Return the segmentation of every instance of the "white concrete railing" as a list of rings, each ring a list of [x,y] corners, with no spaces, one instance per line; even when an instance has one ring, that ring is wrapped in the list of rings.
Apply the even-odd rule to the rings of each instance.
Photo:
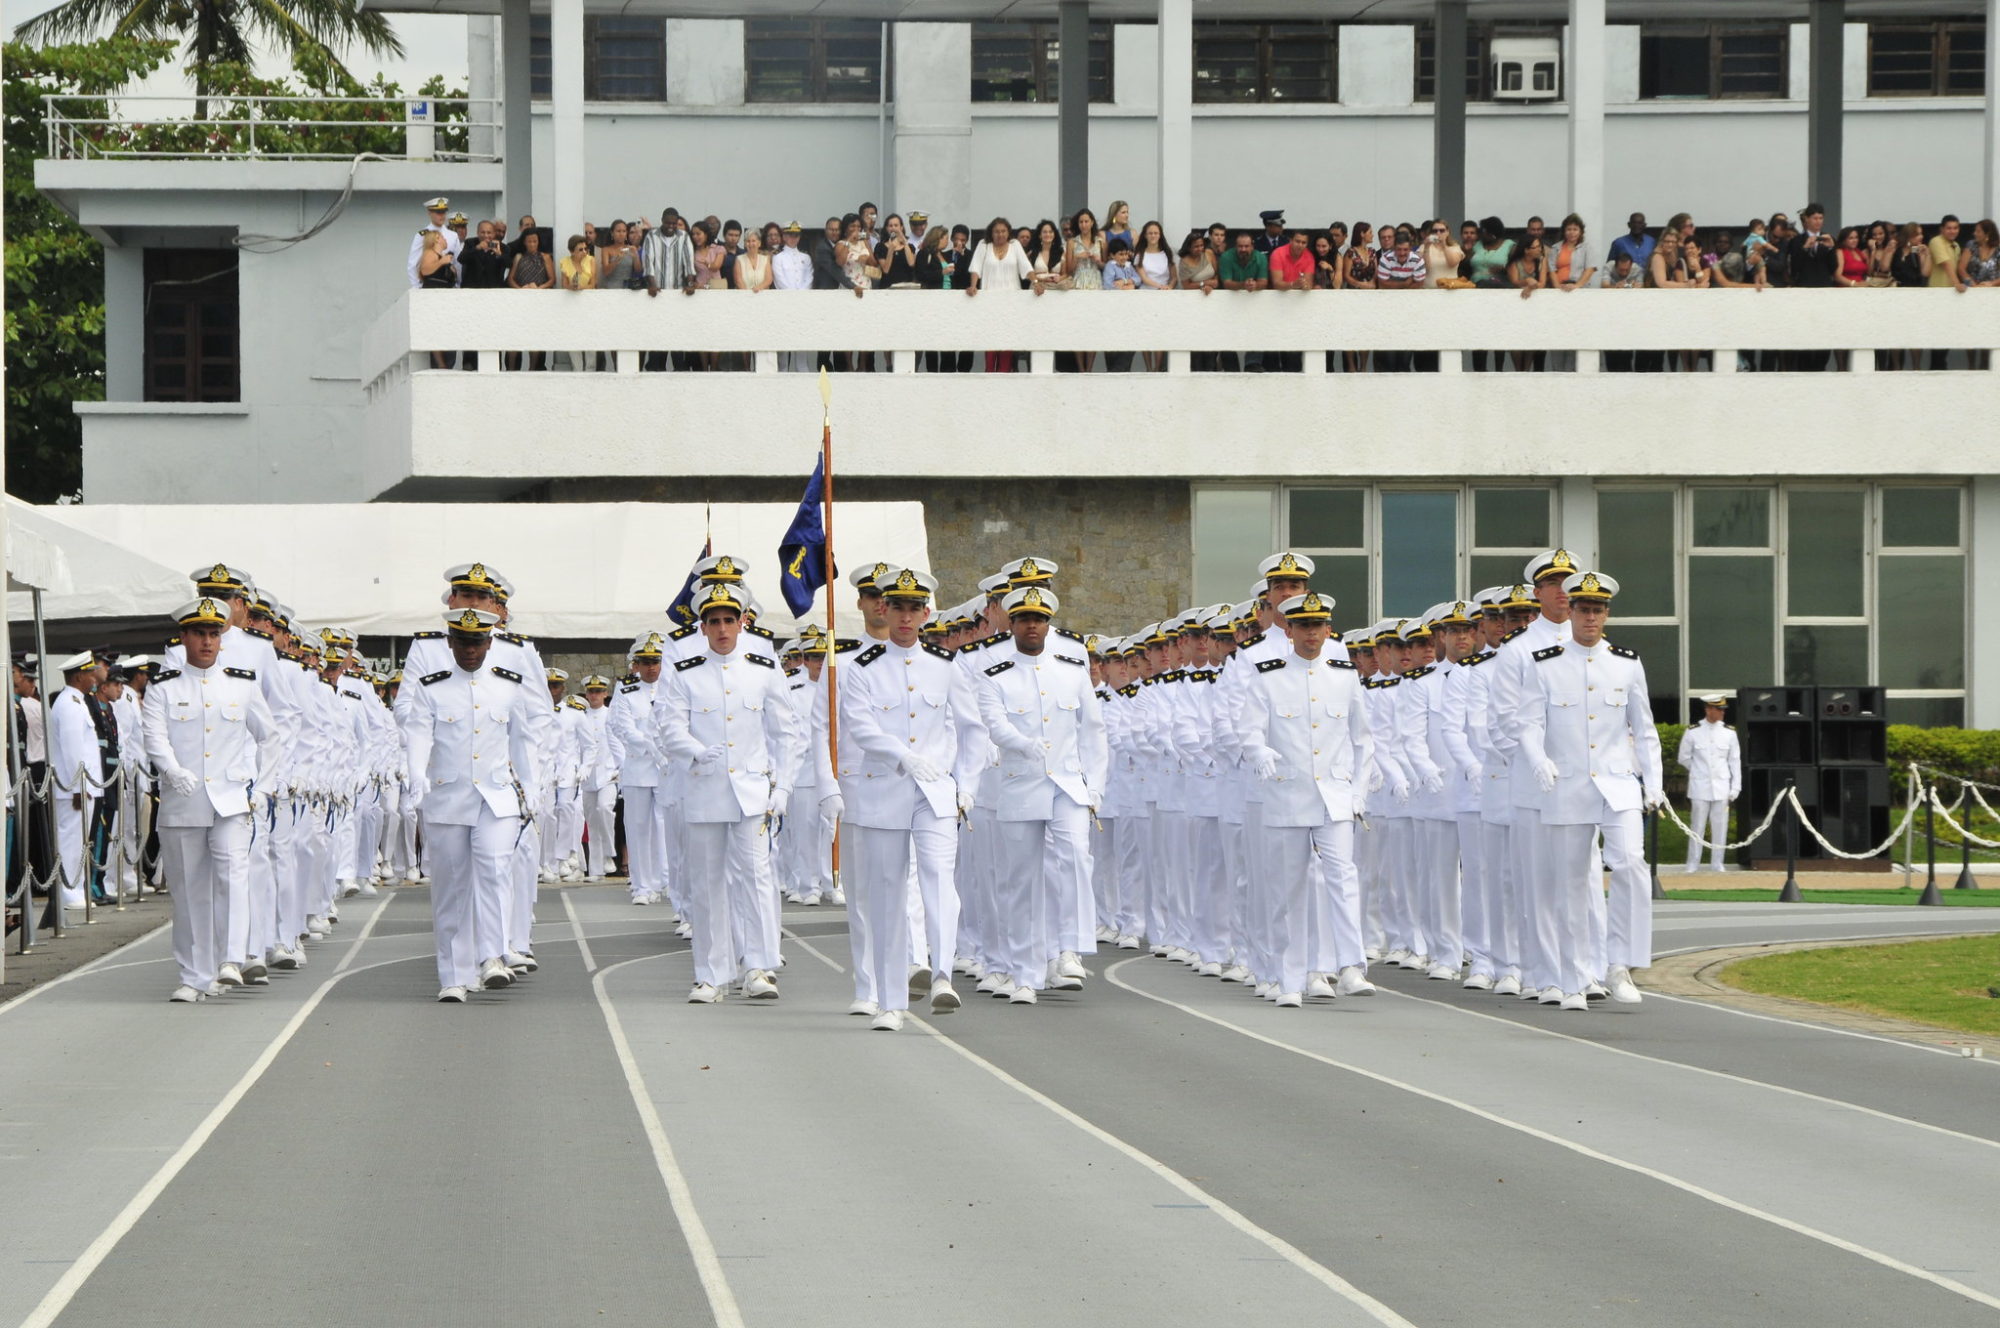
[[[62,94],[43,95],[47,160],[130,159],[134,158],[209,159],[345,160],[362,151],[391,159],[499,161],[495,153],[466,150],[478,130],[497,143],[502,129],[503,104],[491,98],[263,96],[218,95],[210,99],[213,116],[194,117],[195,99],[181,96],[123,95],[108,99]]]
[[[873,348],[892,353],[894,372],[915,372],[920,351],[1168,351],[1167,373],[1187,372],[1190,352],[1346,349],[1400,351],[1534,348],[1578,352],[1577,371],[1595,372],[1604,351],[1712,350],[1717,373],[1734,372],[1737,350],[2000,348],[2000,291],[1866,289],[1541,292],[1527,301],[1502,290],[1231,293],[1052,292],[1044,297],[878,289],[857,300],[850,292],[680,292],[463,290],[410,292],[380,318],[363,341],[363,378],[371,382],[409,356],[412,371],[426,370],[430,351],[558,350],[613,353],[619,373],[638,373],[642,353],[655,350],[752,352],[757,373],[776,372],[778,351]],[[1873,354],[1850,355],[1852,372],[1872,372]],[[1031,373],[1054,373],[1053,357],[1036,354]],[[482,355],[481,371],[500,372],[497,358]],[[1456,372],[1463,362],[1446,354],[1441,371]]]

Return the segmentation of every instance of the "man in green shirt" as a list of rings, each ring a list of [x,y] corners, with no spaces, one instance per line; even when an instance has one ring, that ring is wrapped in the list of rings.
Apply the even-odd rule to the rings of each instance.
[[[1269,269],[1267,256],[1253,247],[1254,236],[1248,232],[1238,232],[1235,237],[1233,247],[1222,254],[1218,263],[1218,281],[1223,289],[1233,291],[1263,291],[1269,287]],[[1243,357],[1244,371],[1260,373],[1264,371],[1264,353],[1247,351]],[[1220,366],[1225,370],[1236,370],[1236,355],[1224,351],[1220,359]]]

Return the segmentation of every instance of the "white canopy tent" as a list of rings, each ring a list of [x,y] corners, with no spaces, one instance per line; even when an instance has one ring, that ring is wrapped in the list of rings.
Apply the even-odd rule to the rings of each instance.
[[[764,607],[763,623],[779,631],[794,625],[779,589],[776,549],[796,511],[796,504],[378,504],[274,506],[88,505],[27,509],[67,530],[136,549],[171,568],[188,569],[223,561],[250,574],[311,625],[337,624],[368,636],[402,636],[439,626],[444,568],[471,561],[487,561],[516,584],[513,621],[521,630],[545,639],[623,641],[666,624],[664,613],[712,533],[713,549],[749,563],[748,585]],[[835,557],[843,569],[879,560],[928,567],[927,534],[920,502],[837,504]],[[79,569],[75,592],[47,597],[50,619],[149,612],[149,591]],[[836,593],[842,634],[860,629],[850,591]],[[183,570],[173,573],[178,598],[157,608],[162,615],[193,593]]]

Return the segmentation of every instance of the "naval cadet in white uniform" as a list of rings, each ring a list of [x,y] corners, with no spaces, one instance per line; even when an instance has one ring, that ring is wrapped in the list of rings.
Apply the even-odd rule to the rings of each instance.
[[[244,981],[229,939],[232,898],[240,910],[249,892],[252,799],[256,789],[268,784],[281,755],[278,728],[253,670],[220,664],[221,642],[231,620],[227,607],[206,596],[185,606],[173,616],[181,629],[184,666],[164,668],[156,678],[143,713],[144,749],[159,782],[161,848],[173,913],[172,936],[179,981],[169,1000],[191,1004]]]
[[[1700,697],[1704,710],[1703,722],[1687,727],[1677,751],[1676,761],[1688,771],[1687,787],[1691,810],[1686,872],[1698,870],[1703,838],[1710,842],[1710,871],[1723,871],[1725,846],[1729,838],[1729,807],[1740,793],[1742,782],[1741,754],[1736,732],[1724,723],[1727,698],[1719,693]]]

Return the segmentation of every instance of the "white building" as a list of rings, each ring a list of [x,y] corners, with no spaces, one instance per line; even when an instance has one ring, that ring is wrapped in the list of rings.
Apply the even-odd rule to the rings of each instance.
[[[1294,223],[1580,212],[1601,252],[1631,210],[1724,226],[1821,196],[1836,223],[2000,215],[2000,145],[1985,41],[2000,0],[1344,0],[1329,2],[862,0],[838,5],[706,0],[408,0],[394,7],[470,13],[471,131],[417,130],[398,160],[109,157],[59,122],[37,181],[107,242],[108,400],[83,406],[88,502],[793,497],[814,459],[819,402],[809,377],[775,373],[776,350],[881,348],[896,371],[835,380],[840,479],[852,498],[922,497],[941,571],[956,587],[1024,545],[1083,566],[1077,608],[1111,625],[1241,593],[1242,569],[1277,542],[1312,550],[1353,622],[1508,578],[1532,549],[1559,541],[1622,577],[1621,636],[1643,649],[1662,692],[1806,682],[1884,684],[1897,720],[2000,726],[2000,624],[1966,609],[2000,591],[2000,381],[1965,353],[2000,347],[2000,294],[1935,291],[1552,294],[1526,302],[1489,292],[1149,297],[1144,307],[1067,295],[1009,302],[909,292],[669,296],[406,291],[405,255],[430,193],[477,217],[533,213],[558,234],[662,210],[816,224],[863,201],[975,226],[1123,200],[1169,232],[1283,206]],[[1321,374],[1321,349],[1441,351],[1438,375]],[[1050,350],[1166,350],[1159,376],[1055,375]],[[919,373],[919,350],[1034,351],[1034,373],[966,376]],[[1194,352],[1305,349],[1302,376],[1188,373]],[[639,373],[641,352],[669,348],[749,353],[756,373]],[[504,373],[496,351],[604,352],[612,373]],[[1747,373],[1757,351],[1830,348],[1848,352],[1846,373]],[[1607,351],[1704,351],[1699,373],[1607,374]],[[1473,351],[1542,347],[1559,373],[1471,373]],[[1874,351],[1957,347],[1946,371],[1877,373]],[[430,351],[482,350],[480,373],[431,369]],[[1431,74],[1462,40],[1469,57],[1463,89]],[[1063,28],[1092,51],[1082,70],[1053,59]]]

